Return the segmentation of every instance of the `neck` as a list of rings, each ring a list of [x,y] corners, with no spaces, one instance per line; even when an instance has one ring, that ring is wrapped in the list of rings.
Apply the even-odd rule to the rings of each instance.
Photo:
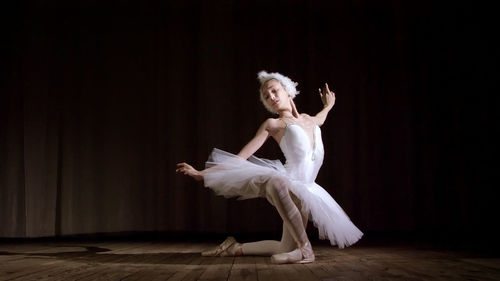
[[[290,106],[278,112],[281,119],[282,118],[299,118],[300,114],[299,114],[294,102],[292,101],[294,100],[290,99]]]
[[[289,109],[287,109],[278,112],[279,116],[279,118],[288,118],[295,119],[299,117],[298,113],[296,114]]]

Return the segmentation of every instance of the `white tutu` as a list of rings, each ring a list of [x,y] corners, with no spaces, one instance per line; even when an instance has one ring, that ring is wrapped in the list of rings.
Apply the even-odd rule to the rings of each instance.
[[[293,173],[294,169],[288,169],[278,160],[272,161],[251,156],[247,161],[235,155],[215,148],[206,164],[207,168],[218,166],[207,171],[204,177],[204,184],[217,194],[226,197],[237,197],[241,199],[247,199],[259,197],[266,197],[266,184],[272,177],[280,177],[286,179],[287,185],[292,193],[301,200],[302,210],[310,214],[310,219],[318,229],[320,239],[328,239],[332,245],[336,245],[340,248],[351,245],[360,239],[363,234],[350,220],[343,210],[323,188],[314,182],[300,181]],[[290,156],[290,153],[300,154],[301,152],[294,151],[286,153],[290,146],[279,143],[286,156]],[[322,144],[318,143],[318,149],[322,149]],[[290,136],[289,141],[294,141]]]

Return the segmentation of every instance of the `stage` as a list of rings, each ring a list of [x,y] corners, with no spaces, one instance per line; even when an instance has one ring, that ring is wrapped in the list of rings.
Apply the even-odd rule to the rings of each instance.
[[[201,257],[199,252],[209,247],[216,246],[216,242],[190,242],[128,241],[118,240],[82,242],[70,241],[7,241],[0,243],[0,280],[173,280],[405,280],[500,280],[500,258],[478,252],[445,250],[402,243],[388,243],[384,245],[367,243],[340,250],[320,242],[313,243],[317,261],[311,264],[271,265],[269,257]]]

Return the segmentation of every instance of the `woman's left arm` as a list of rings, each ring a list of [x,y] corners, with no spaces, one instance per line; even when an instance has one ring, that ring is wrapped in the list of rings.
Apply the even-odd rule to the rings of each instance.
[[[329,112],[333,107],[335,103],[335,96],[334,92],[330,90],[327,83],[325,83],[325,86],[323,90],[319,89],[319,94],[320,94],[323,105],[323,109],[318,113],[314,116],[312,118],[315,123],[319,126],[323,125],[326,120],[327,116]]]

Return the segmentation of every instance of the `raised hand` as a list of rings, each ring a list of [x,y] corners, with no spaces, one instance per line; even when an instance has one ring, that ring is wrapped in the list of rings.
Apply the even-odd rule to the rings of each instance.
[[[325,83],[323,90],[319,89],[319,93],[321,97],[322,102],[324,106],[324,108],[330,108],[330,109],[334,106],[335,102],[335,95],[333,91],[330,91],[330,90],[327,83]]]
[[[191,177],[198,181],[204,180],[203,179],[203,173],[195,169],[190,165],[186,163],[178,163],[177,166],[176,172],[179,173],[183,173],[183,174]]]

